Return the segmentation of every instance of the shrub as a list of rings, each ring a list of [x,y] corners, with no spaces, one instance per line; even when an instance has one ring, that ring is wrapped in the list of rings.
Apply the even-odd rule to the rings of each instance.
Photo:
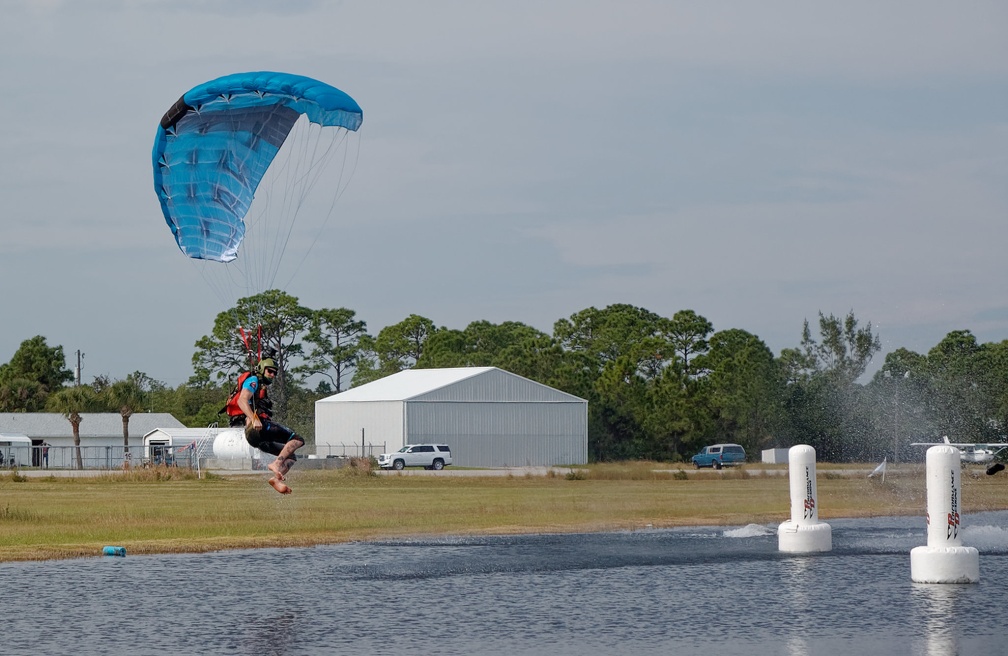
[[[572,469],[565,475],[565,480],[588,480],[588,472],[583,469]]]

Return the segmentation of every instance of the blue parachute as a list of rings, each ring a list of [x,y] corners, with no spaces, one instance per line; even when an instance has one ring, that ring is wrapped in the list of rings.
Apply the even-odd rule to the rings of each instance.
[[[154,185],[166,221],[183,253],[191,258],[223,262],[234,260],[246,231],[245,218],[262,178],[299,118],[304,115],[311,123],[356,131],[362,123],[362,109],[349,95],[331,86],[307,77],[275,72],[252,72],[230,75],[196,86],[181,97],[162,118],[155,138],[152,157]]]

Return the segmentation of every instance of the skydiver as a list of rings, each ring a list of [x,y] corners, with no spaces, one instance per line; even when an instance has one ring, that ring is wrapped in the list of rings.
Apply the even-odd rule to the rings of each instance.
[[[280,494],[289,494],[292,490],[285,482],[285,476],[296,461],[295,451],[304,446],[306,441],[289,428],[272,420],[271,415],[272,408],[266,393],[267,386],[271,384],[277,373],[275,361],[271,358],[263,358],[258,364],[255,371],[244,380],[236,403],[244,415],[246,441],[252,446],[277,458],[266,466],[273,475],[268,482]]]

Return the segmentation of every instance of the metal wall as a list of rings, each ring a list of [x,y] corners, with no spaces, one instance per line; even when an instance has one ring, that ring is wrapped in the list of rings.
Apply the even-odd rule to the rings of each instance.
[[[406,434],[408,443],[446,443],[452,448],[453,465],[492,467],[515,466],[544,466],[566,464],[583,464],[587,462],[587,401],[559,402],[406,402]]]
[[[319,401],[316,405],[316,445],[361,443],[361,428],[367,443],[385,442],[389,453],[406,444],[445,443],[452,447],[453,465],[481,467],[581,464],[587,463],[587,401],[574,396],[499,369],[492,369],[403,400]]]
[[[368,444],[385,443],[389,451],[396,451],[405,444],[404,433],[404,401],[377,401],[334,403],[321,402],[316,404],[316,427],[315,442],[317,446],[349,444],[361,444],[363,431],[363,441]]]

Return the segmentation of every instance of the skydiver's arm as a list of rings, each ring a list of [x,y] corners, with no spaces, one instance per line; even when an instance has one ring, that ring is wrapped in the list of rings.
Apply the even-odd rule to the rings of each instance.
[[[250,426],[255,430],[259,430],[263,427],[261,421],[252,408],[251,402],[252,400],[252,391],[244,387],[240,393],[237,403],[238,406],[246,416],[246,426]]]

